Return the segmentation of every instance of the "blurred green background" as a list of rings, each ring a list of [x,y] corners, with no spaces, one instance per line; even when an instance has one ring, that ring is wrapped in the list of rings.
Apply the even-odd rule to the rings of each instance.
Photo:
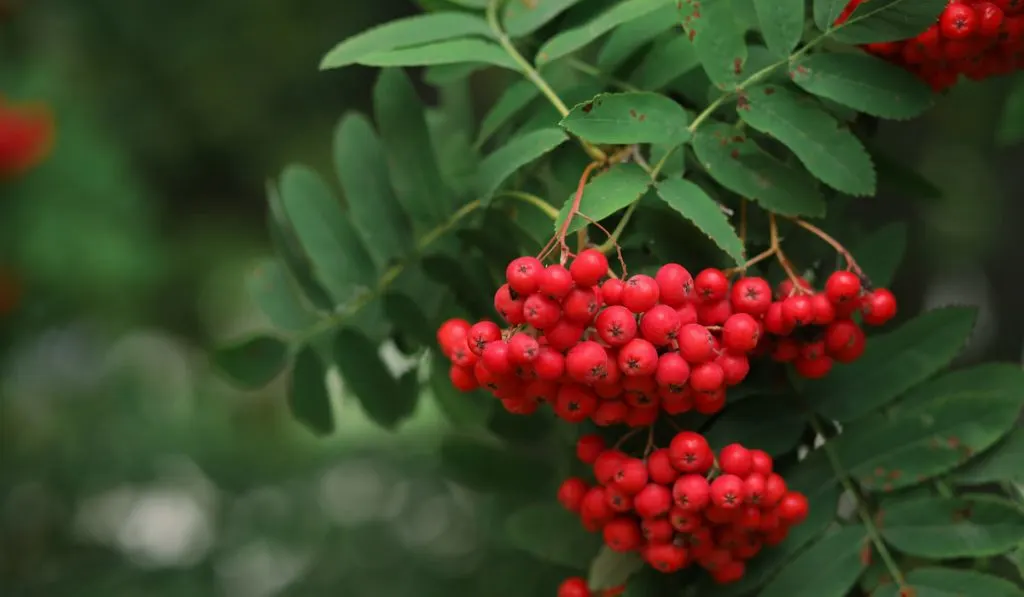
[[[26,176],[0,187],[0,266],[15,270],[24,284],[23,304],[0,322],[0,593],[6,596],[190,596],[265,597],[290,595],[403,596],[459,595],[518,596],[550,594],[564,572],[502,548],[485,515],[490,502],[440,478],[432,457],[443,421],[429,401],[396,435],[373,430],[355,405],[346,405],[337,435],[319,442],[287,417],[280,381],[260,392],[241,393],[220,382],[208,369],[203,349],[221,340],[269,327],[244,294],[244,274],[268,250],[263,183],[290,161],[305,161],[326,171],[333,127],[346,110],[366,110],[375,73],[361,66],[322,74],[315,69],[323,52],[354,31],[419,9],[409,1],[246,0],[147,2],[120,0],[0,0],[0,92],[13,100],[46,100],[57,115],[57,142],[50,160]],[[909,251],[895,287],[906,310],[951,303],[981,305],[982,321],[964,358],[1021,361],[1024,342],[1021,224],[1024,220],[1024,146],[1024,77],[962,84],[927,117],[911,123],[884,123],[876,135],[891,155],[914,164],[945,193],[932,201],[910,201],[896,189],[863,204],[865,212],[878,223],[901,217],[911,222]],[[494,95],[482,77],[473,83],[481,98]]]

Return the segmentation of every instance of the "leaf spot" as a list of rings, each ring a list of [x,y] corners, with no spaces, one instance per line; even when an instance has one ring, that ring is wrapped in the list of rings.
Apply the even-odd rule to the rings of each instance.
[[[592,111],[593,107],[593,103],[591,102],[586,102],[581,109],[583,113],[589,113]]]

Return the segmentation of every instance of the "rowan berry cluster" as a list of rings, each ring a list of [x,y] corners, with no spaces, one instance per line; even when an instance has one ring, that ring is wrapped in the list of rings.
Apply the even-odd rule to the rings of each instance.
[[[803,521],[808,513],[808,500],[800,493],[788,490],[784,479],[773,471],[773,460],[767,453],[734,443],[723,448],[716,457],[705,438],[696,432],[682,431],[675,435],[668,447],[651,451],[644,459],[632,457],[616,448],[607,448],[601,436],[585,435],[577,441],[577,457],[592,468],[596,485],[577,477],[566,479],[558,490],[558,500],[567,509],[579,515],[586,530],[602,533],[606,546],[618,552],[637,551],[649,565],[664,573],[673,573],[695,564],[709,572],[718,583],[736,582],[745,574],[745,562],[754,557],[764,545],[775,545],[785,539],[791,527]]]
[[[828,279],[824,293],[814,293],[805,281],[781,283],[776,301],[766,279],[746,276],[733,284],[722,270],[706,269],[693,276],[680,264],[664,264],[653,277],[641,274],[622,280],[609,276],[608,260],[599,250],[583,250],[568,268],[557,264],[546,266],[534,257],[519,257],[507,265],[506,282],[495,294],[494,304],[509,328],[485,320],[472,325],[463,319],[447,320],[436,334],[443,353],[451,360],[450,379],[455,387],[466,392],[483,386],[495,395],[510,413],[531,414],[542,404],[549,403],[560,418],[578,423],[589,419],[600,426],[624,423],[635,428],[652,424],[661,411],[674,415],[692,410],[711,415],[725,407],[727,388],[741,383],[750,371],[750,356],[768,354],[778,362],[792,362],[798,374],[815,379],[828,373],[834,360],[849,363],[863,354],[865,335],[851,318],[858,310],[867,324],[882,324],[895,314],[896,301],[887,289],[865,292],[859,275],[838,271]]]
[[[866,51],[897,64],[916,74],[939,92],[955,85],[960,75],[978,81],[1024,68],[1024,0],[951,0],[941,14],[937,22],[916,37],[904,41],[873,43],[865,46]],[[864,0],[852,0],[837,22],[844,22]]]

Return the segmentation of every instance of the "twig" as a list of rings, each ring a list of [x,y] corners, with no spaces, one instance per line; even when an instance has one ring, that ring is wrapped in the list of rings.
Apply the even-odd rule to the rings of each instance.
[[[625,81],[620,80],[605,73],[598,68],[592,65],[575,58],[570,57],[565,60],[566,64],[580,72],[588,75],[596,79],[605,81],[613,86],[629,92],[639,92],[644,90]]]
[[[566,235],[573,219],[579,211],[580,204],[582,199],[585,187],[590,175],[595,168],[600,165],[598,162],[591,162],[584,170],[580,178],[577,189],[571,206],[565,220],[562,225],[555,239],[562,248],[561,261],[563,265],[570,253],[568,245],[566,243]]]
[[[613,445],[613,449],[618,450],[629,439],[638,433],[644,428],[638,427],[631,430],[624,435]]]
[[[608,240],[613,243],[617,253],[618,260],[622,269],[622,276],[624,279],[627,275],[627,268],[622,254],[621,247],[613,236],[613,233],[609,232],[606,227],[583,213],[576,214],[583,218],[603,232],[607,236]],[[600,246],[597,250],[601,250]]]
[[[830,441],[826,440],[822,446],[832,467],[844,488],[855,500],[858,514],[867,531],[868,535],[878,552],[890,575],[902,591],[909,588],[901,571],[883,540],[860,495],[853,485],[847,472],[832,448]],[[808,419],[813,430],[821,437],[826,437],[823,429],[814,414],[809,414]]]
[[[846,261],[848,268],[859,276],[863,278],[864,276],[863,272],[850,252],[840,243],[836,239],[819,228],[799,218],[790,218],[794,223],[814,234],[834,248]]]
[[[784,270],[788,278],[794,283],[794,292],[800,293],[804,291],[803,283],[800,278],[795,272],[789,261],[781,249],[778,232],[776,217],[774,213],[769,213],[770,239],[771,247],[778,261]]]

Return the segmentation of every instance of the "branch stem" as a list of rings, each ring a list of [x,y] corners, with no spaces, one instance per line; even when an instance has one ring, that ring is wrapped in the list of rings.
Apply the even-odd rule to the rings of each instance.
[[[791,218],[794,223],[817,236],[831,246],[846,260],[848,268],[852,270],[859,276],[863,277],[863,272],[850,252],[840,243],[836,239],[819,228],[799,218]]]

